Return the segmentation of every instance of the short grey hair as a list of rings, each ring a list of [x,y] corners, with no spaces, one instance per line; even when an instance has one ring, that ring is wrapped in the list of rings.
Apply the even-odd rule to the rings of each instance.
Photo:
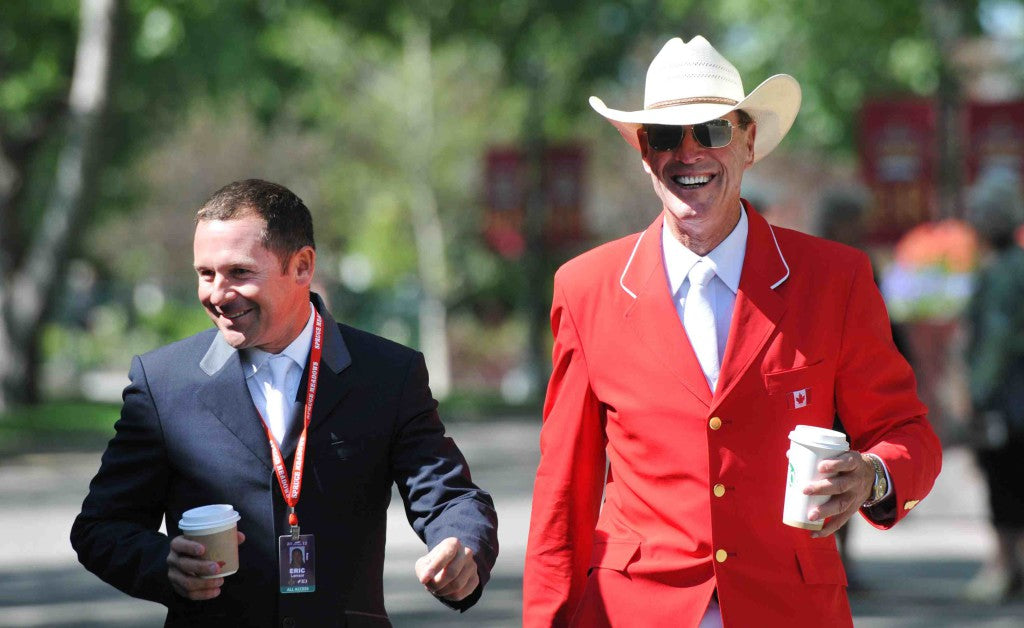
[[[1014,244],[1016,231],[1024,221],[1024,196],[1019,175],[1008,168],[996,167],[985,170],[968,190],[966,220],[979,235],[999,250]]]

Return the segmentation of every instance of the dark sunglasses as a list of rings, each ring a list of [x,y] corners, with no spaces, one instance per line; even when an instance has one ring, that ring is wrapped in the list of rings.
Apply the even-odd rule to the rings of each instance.
[[[694,139],[704,148],[720,148],[728,146],[731,141],[734,126],[730,121],[723,119],[716,119],[706,122],[688,126],[648,124],[642,125],[651,149],[658,151],[673,151],[680,145],[686,129],[691,128]]]

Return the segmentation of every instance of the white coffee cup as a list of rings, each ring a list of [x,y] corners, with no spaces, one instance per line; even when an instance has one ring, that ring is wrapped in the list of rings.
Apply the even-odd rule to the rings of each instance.
[[[817,472],[817,466],[820,461],[836,457],[850,449],[845,434],[829,429],[806,425],[798,425],[789,433],[790,446],[787,452],[788,468],[783,517],[783,523],[790,526],[811,530],[822,530],[824,520],[810,521],[808,517],[809,510],[826,502],[830,496],[812,496],[803,494],[803,490],[808,484],[831,476]]]
[[[184,536],[190,540],[203,544],[206,550],[203,559],[224,563],[219,574],[199,577],[207,579],[222,577],[236,573],[239,567],[237,533],[237,522],[241,519],[239,514],[230,504],[215,504],[190,509],[183,514],[178,526]]]

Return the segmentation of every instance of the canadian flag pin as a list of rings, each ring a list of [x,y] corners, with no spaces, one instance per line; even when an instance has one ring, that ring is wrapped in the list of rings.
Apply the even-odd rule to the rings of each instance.
[[[791,392],[791,398],[790,400],[792,409],[799,409],[807,406],[809,402],[809,393],[811,391],[807,388],[806,388]]]

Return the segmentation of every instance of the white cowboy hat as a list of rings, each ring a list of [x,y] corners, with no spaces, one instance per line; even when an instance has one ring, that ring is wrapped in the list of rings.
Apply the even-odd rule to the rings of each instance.
[[[790,128],[798,112],[801,100],[801,90],[797,81],[788,74],[777,74],[767,79],[748,95],[744,95],[742,81],[737,69],[701,36],[696,36],[686,44],[679,37],[669,40],[650,64],[646,80],[644,110],[630,112],[611,109],[593,95],[588,102],[600,114],[610,121],[633,147],[640,151],[637,130],[644,124],[691,125],[719,118],[734,110],[741,109],[748,113],[757,125],[754,150],[754,161],[761,159],[776,147]]]

